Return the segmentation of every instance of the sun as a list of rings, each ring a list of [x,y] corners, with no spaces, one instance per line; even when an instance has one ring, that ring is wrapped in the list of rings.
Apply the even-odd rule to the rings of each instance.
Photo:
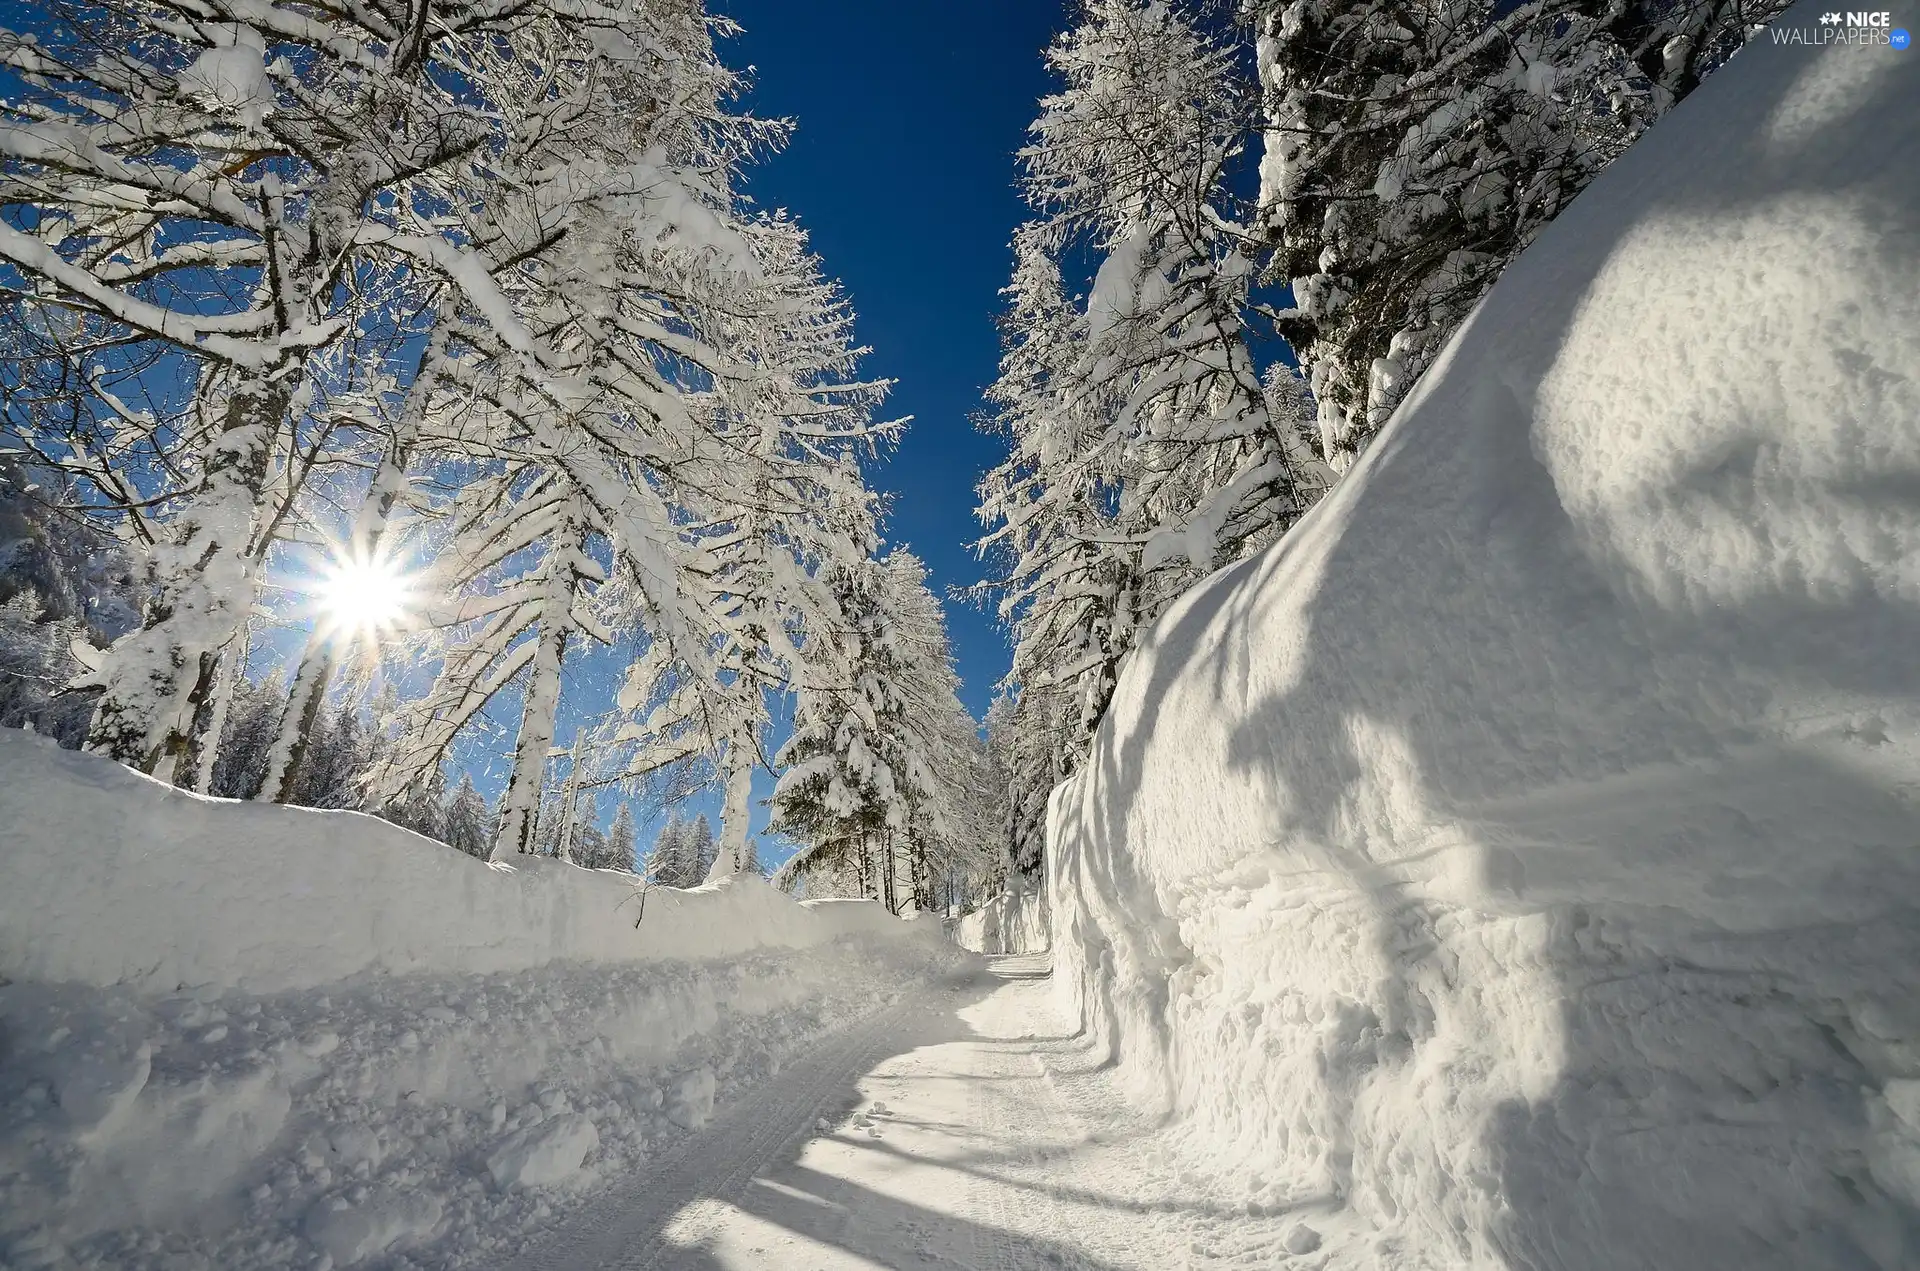
[[[313,590],[320,617],[334,633],[349,637],[373,637],[399,626],[407,619],[413,599],[410,577],[397,562],[377,557],[368,558],[351,555],[336,555]]]

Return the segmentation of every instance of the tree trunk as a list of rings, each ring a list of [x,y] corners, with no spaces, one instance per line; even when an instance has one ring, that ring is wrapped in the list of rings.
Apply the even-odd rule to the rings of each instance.
[[[576,732],[576,737],[570,749],[568,777],[562,789],[560,805],[562,820],[556,840],[555,852],[558,858],[570,864],[578,864],[572,846],[576,832],[578,787],[581,767],[580,747],[585,728]]]
[[[251,797],[280,804],[290,802],[334,670],[334,659],[331,644],[317,632],[306,645],[269,755],[261,786]]]
[[[883,901],[889,913],[898,913],[897,875],[897,845],[891,836],[883,836],[884,854],[882,862],[883,868]]]
[[[160,592],[148,606],[142,627],[115,642],[102,669],[103,688],[89,730],[86,748],[169,780],[189,748],[195,712],[211,692],[220,649],[231,642],[250,616],[257,588],[257,564],[250,551],[273,439],[282,421],[299,368],[298,364],[260,375],[237,386],[228,402],[222,429],[205,447],[202,478],[154,555]]]
[[[191,788],[201,794],[210,794],[235,681],[246,658],[245,642],[238,637],[220,654],[204,724],[198,731],[198,760]]]
[[[751,807],[751,784],[754,762],[752,742],[736,734],[728,740],[725,757],[725,784],[720,845],[707,877],[710,882],[740,872],[746,859]]]
[[[530,854],[536,851],[535,832],[544,784],[546,759],[554,738],[562,668],[576,582],[575,563],[582,536],[577,522],[570,519],[559,529],[543,566],[544,595],[537,639],[538,645],[532,666],[509,786],[501,805],[500,822],[492,855],[495,859],[509,852]]]

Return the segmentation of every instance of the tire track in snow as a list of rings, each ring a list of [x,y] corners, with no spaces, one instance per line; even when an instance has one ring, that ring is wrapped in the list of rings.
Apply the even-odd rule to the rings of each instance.
[[[663,1257],[683,1250],[664,1241],[669,1226],[700,1227],[704,1216],[736,1201],[750,1180],[813,1131],[829,1105],[895,1043],[903,1019],[915,1008],[909,999],[870,1016],[788,1066],[734,1108],[690,1136],[648,1170],[616,1186],[567,1223],[545,1235],[513,1265],[514,1271],[645,1271],[662,1265]]]
[[[1081,1127],[1046,1078],[1044,1065],[1029,1044],[1037,1020],[1031,1003],[1019,1018],[1027,1030],[1024,1036],[982,1038],[972,1044],[975,1060],[969,1091],[969,1122],[1006,1154],[971,1177],[968,1196],[974,1231],[973,1251],[979,1271],[1056,1271],[1082,1261],[1056,1243],[1068,1233],[1085,1231],[1088,1215],[1070,1213],[1046,1184],[1051,1160],[1082,1139]],[[1046,965],[1044,959],[1003,963],[1020,970]]]

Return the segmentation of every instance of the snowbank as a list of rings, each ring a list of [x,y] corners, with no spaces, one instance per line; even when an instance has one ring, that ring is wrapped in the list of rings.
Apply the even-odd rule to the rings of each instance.
[[[880,1007],[956,964],[936,921],[900,922],[876,904],[799,905],[753,878],[685,892],[654,887],[642,901],[628,878],[542,862],[494,868],[370,817],[212,801],[173,790],[104,760],[0,731],[0,1266],[343,1267],[404,1256],[433,1265],[494,1264],[602,1177],[634,1169],[824,1034]]]
[[[716,890],[650,889],[642,909],[630,875],[582,870],[537,857],[494,867],[355,811],[288,813],[274,806],[205,799],[15,730],[0,739],[0,976],[157,990],[222,986],[263,994],[326,984],[367,972],[479,974],[528,969],[554,961],[713,960],[765,949],[800,949],[895,922],[879,906],[805,907],[752,878]]]
[[[1920,67],[1891,48],[1776,46],[1762,37],[1589,189],[1509,272],[1348,480],[1275,550],[1213,578],[1159,624],[1128,667],[1085,772],[1055,792],[1049,822],[1055,961],[1066,991],[1140,1100],[1172,1109],[1192,1143],[1240,1171],[1254,1204],[1298,1206],[1330,1267],[1502,1265],[1568,1269],[1920,1266],[1920,318]],[[1816,28],[1821,10],[1800,5],[1779,24]]]
[[[980,909],[959,919],[954,925],[953,937],[962,948],[985,954],[1021,954],[1043,952],[1049,947],[1050,925],[1044,889],[1031,890],[1009,891],[995,897]]]

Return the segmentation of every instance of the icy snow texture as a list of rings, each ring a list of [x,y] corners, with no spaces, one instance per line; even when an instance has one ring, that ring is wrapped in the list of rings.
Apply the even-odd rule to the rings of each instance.
[[[1908,57],[1882,49],[1779,47],[1758,40],[1591,187],[1505,276],[1346,482],[1272,552],[1217,575],[1169,614],[1133,656],[1084,773],[1054,793],[1049,836],[1056,973],[1139,1100],[1175,1110],[1182,1135],[1212,1148],[1262,1204],[1302,1207],[1328,1267],[1790,1268],[1920,1266],[1920,516],[1920,78]],[[1817,25],[1804,5],[1781,23]]]
[[[893,1001],[957,959],[933,921],[900,922],[873,902],[799,905],[752,878],[687,892],[652,888],[643,919],[629,877],[540,862],[499,870],[371,817],[206,800],[20,732],[0,731],[0,1267],[243,1267],[498,1265],[604,1180],[635,1169],[823,1036]]]

